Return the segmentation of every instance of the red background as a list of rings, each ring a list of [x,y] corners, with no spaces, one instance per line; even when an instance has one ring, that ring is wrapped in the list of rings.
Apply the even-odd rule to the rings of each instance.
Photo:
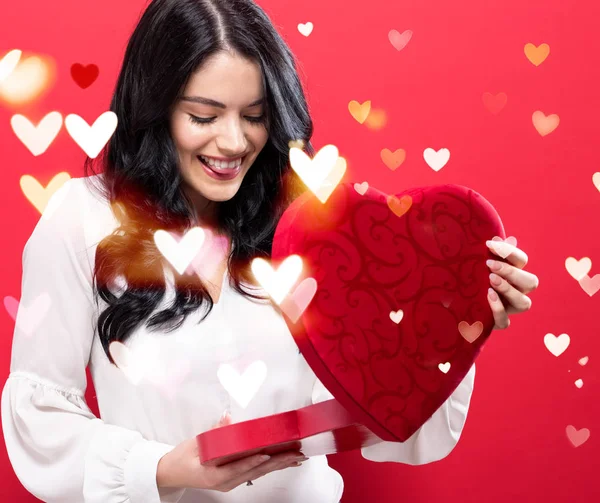
[[[460,1],[422,0],[351,2],[344,0],[290,2],[279,0],[259,0],[297,57],[315,123],[314,145],[336,144],[349,166],[344,181],[367,181],[374,187],[391,192],[418,185],[458,182],[483,194],[499,211],[508,235],[516,236],[530,259],[527,269],[540,276],[540,288],[532,295],[533,310],[513,318],[510,329],[494,333],[478,360],[475,389],[465,430],[455,450],[443,461],[423,466],[369,462],[356,451],[329,456],[330,464],[345,477],[344,503],[368,501],[387,502],[584,502],[600,500],[600,485],[592,483],[600,433],[600,399],[598,373],[600,292],[590,297],[565,270],[566,257],[589,257],[593,264],[590,276],[600,273],[600,193],[591,182],[593,173],[600,170],[598,148],[600,103],[597,26],[600,4],[596,2],[550,0]],[[16,48],[54,60],[57,80],[35,101],[17,106],[0,100],[0,207],[3,228],[0,297],[20,297],[21,251],[40,215],[20,190],[19,177],[28,173],[45,185],[61,170],[82,177],[84,154],[63,128],[47,152],[35,158],[12,132],[9,117],[20,112],[36,124],[50,111],[79,114],[90,124],[107,109],[127,40],[145,6],[145,1],[20,0],[0,6],[0,56]],[[35,501],[19,483],[0,444],[1,498],[21,502]],[[375,129],[354,119],[347,108],[351,100],[372,102],[372,108],[386,111],[387,124]],[[0,305],[0,365],[3,383],[9,369],[13,320]],[[99,78],[84,90],[71,79],[70,68],[75,63],[99,65]],[[531,122],[535,110],[560,116],[559,128],[542,138]],[[557,358],[543,346],[546,333],[569,333],[572,344]],[[436,173],[423,161],[423,150],[449,148],[451,155],[448,164]],[[537,67],[523,54],[526,43],[550,45],[550,55]],[[393,171],[379,157],[383,148],[406,150],[406,161]],[[490,113],[481,99],[485,92],[507,94],[507,105],[497,114]],[[575,449],[565,434],[566,425],[590,429],[590,440]],[[399,52],[388,41],[389,30],[413,30],[412,40]],[[298,32],[297,24],[311,21],[315,28],[307,38]],[[590,356],[586,366],[577,364],[582,356]],[[580,390],[573,383],[579,377],[585,383]],[[88,388],[88,400],[93,401],[93,389]]]

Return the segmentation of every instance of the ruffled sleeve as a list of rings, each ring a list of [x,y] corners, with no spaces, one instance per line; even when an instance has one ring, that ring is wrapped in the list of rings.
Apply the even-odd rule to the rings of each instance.
[[[86,370],[94,337],[90,262],[86,254],[80,216],[82,179],[69,180],[51,197],[46,211],[35,227],[24,248],[21,294],[14,332],[10,371],[1,395],[1,415],[4,437],[9,459],[18,478],[28,491],[45,502],[78,503],[173,503],[179,500],[184,490],[157,490],[156,471],[158,460],[174,446],[144,439],[139,432],[106,423],[93,414],[85,401]]]
[[[413,435],[403,442],[396,442],[384,441],[361,449],[362,456],[368,460],[378,462],[395,462],[413,465],[420,465],[438,461],[448,456],[457,444],[463,430],[466,420],[474,385],[475,371],[474,363],[465,377],[451,395],[440,407]],[[312,399],[314,403],[334,398],[318,379],[313,387]]]

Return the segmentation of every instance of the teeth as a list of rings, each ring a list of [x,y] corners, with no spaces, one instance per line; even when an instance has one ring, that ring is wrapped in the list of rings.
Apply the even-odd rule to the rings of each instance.
[[[238,159],[237,161],[230,162],[226,162],[209,158],[203,156],[199,156],[205,164],[218,168],[225,169],[233,169],[237,168],[241,165],[242,159]]]

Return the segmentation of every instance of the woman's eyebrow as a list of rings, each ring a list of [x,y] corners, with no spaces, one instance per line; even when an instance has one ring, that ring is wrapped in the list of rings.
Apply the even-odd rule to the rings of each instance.
[[[225,109],[226,105],[217,101],[211,99],[198,96],[186,96],[179,98],[183,101],[191,102],[213,106]],[[246,108],[256,106],[261,104],[264,102],[264,98],[261,98],[249,104]]]

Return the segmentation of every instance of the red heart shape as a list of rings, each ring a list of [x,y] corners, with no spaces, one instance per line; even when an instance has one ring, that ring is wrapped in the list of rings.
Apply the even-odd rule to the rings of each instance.
[[[324,385],[354,418],[384,440],[406,441],[445,402],[468,372],[492,330],[494,321],[487,299],[490,273],[484,261],[493,256],[484,242],[496,236],[506,238],[501,220],[491,204],[473,190],[455,184],[411,189],[395,195],[398,199],[408,194],[413,199],[410,209],[399,217],[389,209],[387,195],[372,188],[361,196],[347,183],[338,186],[324,205],[308,191],[292,203],[280,220],[273,240],[272,261],[278,262],[293,254],[301,255],[304,263],[302,277],[316,278],[319,290],[297,323],[284,317],[303,356]],[[461,320],[471,325],[478,321],[483,325],[482,333],[470,343],[458,331]],[[396,325],[390,318],[390,311],[404,311],[402,321]],[[446,374],[437,365],[450,361],[451,367]]]
[[[76,63],[71,66],[71,75],[74,81],[83,89],[85,89],[93,84],[97,78],[99,74],[99,69],[97,65],[91,64],[86,66]]]

